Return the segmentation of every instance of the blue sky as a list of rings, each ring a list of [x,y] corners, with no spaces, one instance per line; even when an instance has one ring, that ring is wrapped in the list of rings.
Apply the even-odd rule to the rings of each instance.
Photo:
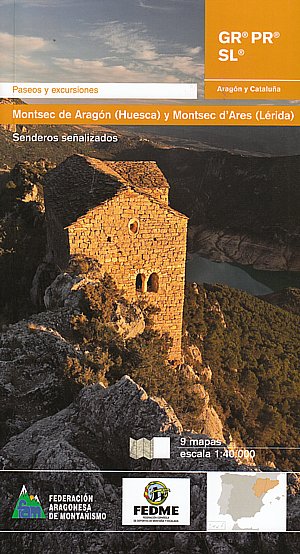
[[[0,18],[1,80],[6,81],[113,82],[200,82],[203,74],[203,0],[14,0],[0,0]]]

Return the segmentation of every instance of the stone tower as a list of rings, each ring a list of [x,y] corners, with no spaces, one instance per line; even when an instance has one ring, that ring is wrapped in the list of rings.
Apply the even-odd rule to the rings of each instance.
[[[118,287],[122,288],[127,299],[133,301],[142,298],[159,308],[154,320],[155,328],[161,332],[168,332],[174,341],[170,354],[170,360],[181,360],[181,344],[184,292],[186,251],[187,217],[168,206],[168,183],[155,162],[120,162],[103,161],[75,154],[68,158],[53,170],[48,173],[45,180],[45,197],[48,249],[48,253],[56,265],[61,269],[66,268],[71,255],[79,255],[98,260],[104,273],[110,274]]]

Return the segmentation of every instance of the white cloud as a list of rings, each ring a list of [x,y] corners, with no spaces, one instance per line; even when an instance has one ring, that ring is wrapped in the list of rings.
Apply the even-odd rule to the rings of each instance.
[[[139,7],[149,10],[162,11],[172,11],[178,9],[179,5],[183,5],[183,0],[163,0],[164,4],[163,5],[161,0],[138,0],[138,3]],[[196,1],[194,0],[184,0],[185,4],[192,4]]]
[[[47,65],[41,61],[35,60],[28,56],[20,55],[18,58],[18,63],[15,65],[13,64],[11,59],[5,58],[3,62],[1,58],[1,77],[3,82],[29,82],[33,82],[48,81],[49,73],[49,69]]]
[[[197,63],[195,61],[192,57],[184,56],[174,56],[172,57],[166,57],[162,60],[157,60],[155,65],[164,71],[172,72],[176,74],[180,73],[186,76],[190,77],[194,77],[194,79],[199,79],[203,75],[204,69],[203,64]]]
[[[20,35],[14,35],[4,32],[0,32],[0,44],[1,56],[7,54],[11,56],[15,48],[17,53],[23,54],[30,53],[37,51],[43,51],[48,50],[53,48],[52,43],[46,40],[41,37]]]
[[[190,55],[191,56],[197,55],[201,53],[202,49],[200,46],[196,46],[198,47],[187,47],[186,50],[186,54]]]
[[[72,57],[65,54],[58,54],[59,48],[52,40],[47,40],[41,37],[20,35],[14,36],[5,32],[0,32],[1,67],[3,80],[32,81],[36,80],[63,81],[73,80],[77,81],[146,82],[180,82],[199,81],[203,73],[202,50],[200,46],[191,46],[152,37],[142,24],[129,24],[113,21],[106,23],[95,24],[91,32],[85,34],[86,39],[90,41],[93,56],[84,56],[80,47],[80,41],[84,39],[84,35],[78,38],[78,46],[76,56]]]
[[[51,42],[40,37],[20,35],[15,36],[5,32],[0,32],[1,69],[1,75],[3,80],[11,81],[15,78],[17,80],[28,80],[32,75],[36,75],[39,79],[42,75],[46,75],[47,65],[37,58],[39,54],[56,49]]]
[[[171,6],[166,6],[155,4],[148,3],[143,1],[144,0],[139,0],[139,7],[150,10],[161,11],[169,11],[173,9],[173,7]]]
[[[132,65],[138,72],[142,72],[146,76],[149,74],[156,75],[159,80],[169,76],[173,71],[175,80],[181,80],[194,78],[200,78],[203,72],[203,67],[201,63],[200,56],[202,50],[200,46],[191,47],[177,43],[173,43],[167,42],[163,39],[155,39],[150,37],[145,27],[141,24],[127,24],[116,21],[112,21],[107,23],[98,24],[94,30],[90,32],[90,38],[99,43],[99,48],[104,44],[115,57],[125,66]]]
[[[89,36],[93,39],[105,44],[112,51],[120,55],[125,54],[133,54],[135,58],[140,55],[145,51],[151,51],[155,54],[156,50],[154,43],[151,40],[147,39],[145,28],[140,24],[127,24],[116,21],[109,22],[97,25],[96,29],[90,32]]]
[[[62,72],[58,79],[68,80],[69,77],[76,81],[107,82],[136,82],[143,81],[144,74],[121,65],[108,66],[101,60],[87,60],[79,58],[57,58],[59,57],[53,59],[53,64]]]

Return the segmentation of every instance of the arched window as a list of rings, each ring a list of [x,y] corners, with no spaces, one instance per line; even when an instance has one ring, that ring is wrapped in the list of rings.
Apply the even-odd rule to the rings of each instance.
[[[153,292],[157,293],[159,288],[159,278],[157,274],[156,273],[152,273],[149,278],[147,284],[147,291],[149,292]]]
[[[144,293],[145,291],[146,293],[146,278],[144,274],[139,273],[136,277],[136,291]]]

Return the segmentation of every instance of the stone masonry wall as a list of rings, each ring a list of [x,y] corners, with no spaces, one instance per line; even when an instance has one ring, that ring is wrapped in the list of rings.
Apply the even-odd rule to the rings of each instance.
[[[47,236],[47,246],[48,258],[61,270],[65,269],[68,264],[70,257],[68,234],[68,230],[64,229],[59,220],[56,216],[54,210],[48,210],[46,205],[46,214]]]
[[[155,317],[155,328],[161,332],[168,332],[173,340],[173,347],[169,358],[175,360],[181,360],[181,344],[184,292],[186,248],[187,219],[153,201],[147,196],[128,189],[78,220],[68,229],[70,255],[81,254],[97,259],[101,263],[103,271],[111,275],[118,287],[123,289],[124,295],[131,301],[140,298],[146,299],[161,310]],[[146,292],[136,291],[136,276],[141,273],[147,281],[152,273],[158,274],[158,292]],[[130,222],[136,222],[139,230],[134,234],[130,229]]]

